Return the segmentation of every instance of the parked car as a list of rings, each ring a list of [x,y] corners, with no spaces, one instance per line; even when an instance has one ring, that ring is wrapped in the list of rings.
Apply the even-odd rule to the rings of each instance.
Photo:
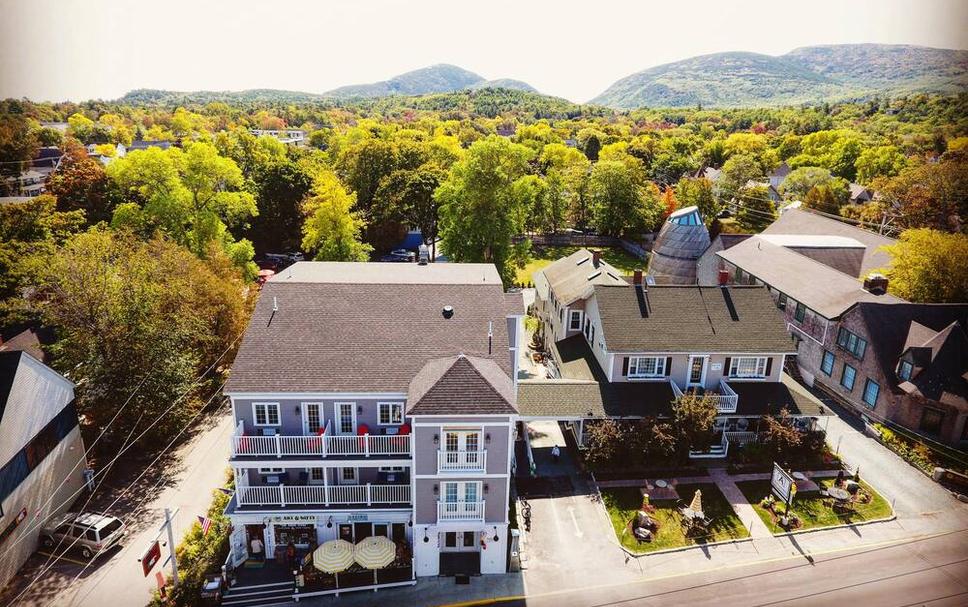
[[[388,254],[380,258],[380,262],[391,262],[412,263],[416,260],[416,255],[414,252],[404,249],[398,249],[392,251]]]
[[[52,549],[59,544],[76,548],[84,558],[91,559],[105,552],[118,544],[126,534],[126,525],[119,519],[113,516],[90,513],[69,513],[50,519],[41,531],[41,545],[47,549]]]
[[[305,261],[304,255],[300,252],[288,252],[284,253],[267,253],[255,263],[262,269],[269,269],[277,271],[284,269],[293,264],[301,261]]]

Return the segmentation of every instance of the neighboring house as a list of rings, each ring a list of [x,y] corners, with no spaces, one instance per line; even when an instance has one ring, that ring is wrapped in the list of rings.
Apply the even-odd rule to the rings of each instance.
[[[760,187],[765,188],[770,199],[777,207],[782,200],[782,198],[776,186],[773,185],[771,181],[761,182],[763,181],[749,180],[745,185],[746,188],[758,188]]]
[[[117,143],[111,156],[98,153],[96,144],[89,144],[87,147],[88,156],[97,160],[106,166],[118,158],[123,158],[126,154],[127,149],[123,144]]]
[[[696,175],[697,178],[705,178],[709,180],[714,183],[718,180],[721,174],[721,170],[711,167],[706,167],[699,171]]]
[[[849,183],[849,202],[855,204],[865,204],[875,199],[875,192],[872,190],[856,183]]]
[[[890,256],[881,247],[895,243],[893,239],[805,211],[790,209],[762,233],[716,253],[732,284],[766,284],[783,314],[788,328],[797,340],[796,366],[807,385],[816,385],[857,412],[878,420],[885,420],[953,445],[965,440],[964,378],[949,354],[958,352],[965,327],[964,305],[912,304],[887,293],[888,280],[874,271],[890,264]],[[902,356],[914,357],[908,350],[930,358],[930,366],[906,369],[902,375],[913,377],[921,372],[921,382],[909,382],[897,374]],[[934,357],[941,348],[946,354],[937,364]],[[935,347],[939,339],[944,345]]]
[[[709,233],[696,206],[691,206],[677,210],[669,215],[659,232],[653,245],[648,268],[648,277],[650,284],[664,284],[693,285],[697,283],[697,261],[710,244]]]
[[[11,192],[23,197],[34,197],[46,192],[46,175],[34,169],[29,169],[13,177],[6,178],[6,188],[8,192]]]
[[[281,142],[288,145],[301,145],[305,142],[307,135],[307,131],[300,129],[250,129],[250,133],[256,137],[267,136],[275,138]]]
[[[5,585],[37,547],[40,526],[49,518],[67,511],[84,486],[84,474],[86,467],[85,451],[74,406],[74,385],[69,381],[26,352],[14,350],[0,351],[0,551],[4,556],[0,566],[0,587]]]
[[[768,177],[769,184],[773,191],[778,192],[779,188],[784,180],[790,174],[791,169],[786,162],[782,162]]]
[[[702,286],[715,286],[719,284],[719,271],[722,262],[717,253],[728,249],[750,238],[751,234],[741,234],[721,233],[714,238],[710,244],[702,253],[696,263],[696,282]]]
[[[126,147],[126,154],[135,151],[145,150],[149,148],[158,148],[162,150],[166,150],[175,145],[173,142],[164,140],[136,140]]]
[[[946,444],[964,447],[968,439],[968,304],[926,304],[861,302],[842,315],[832,339],[822,350],[811,348],[812,361],[818,368],[814,382],[858,413],[896,424]]]
[[[232,519],[231,558],[235,565],[247,560],[252,538],[263,540],[269,559],[279,559],[290,540],[303,550],[339,537],[355,543],[370,535],[387,535],[413,555],[410,569],[392,584],[411,584],[416,576],[462,573],[506,573],[509,531],[508,509],[516,411],[515,381],[524,310],[521,294],[507,294],[492,264],[426,264],[299,262],[266,282],[224,389],[231,400],[237,427],[231,442],[231,462],[237,488],[225,512]],[[308,587],[300,590],[300,598],[315,591]]]
[[[646,285],[637,271],[631,284],[593,285],[584,307],[583,331],[553,344],[551,348],[562,377],[518,381],[518,407],[521,420],[552,419],[574,423],[581,442],[585,420],[609,418],[635,419],[649,417],[670,418],[673,401],[688,390],[699,390],[714,399],[719,413],[716,424],[719,441],[707,450],[692,452],[693,457],[725,458],[730,445],[755,441],[760,418],[787,409],[804,429],[814,427],[816,416],[823,414],[819,401],[783,372],[785,357],[795,354],[795,346],[765,287],[715,287]]]
[[[592,294],[596,284],[628,285],[621,272],[601,259],[600,252],[580,249],[570,255],[555,261],[544,268],[534,273],[532,277],[535,285],[535,315],[543,322],[543,333],[547,342],[555,342],[582,332],[584,324],[584,311],[587,300]]]

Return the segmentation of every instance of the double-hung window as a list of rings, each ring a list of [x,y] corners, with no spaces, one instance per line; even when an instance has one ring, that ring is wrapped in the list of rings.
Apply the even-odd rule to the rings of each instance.
[[[907,381],[911,378],[913,371],[913,366],[911,362],[907,361],[901,361],[899,365],[897,374],[899,379],[903,381]]]
[[[806,308],[803,303],[797,302],[794,315],[795,320],[799,323],[803,322],[805,318],[805,314]]]
[[[865,383],[863,395],[863,401],[873,409],[876,405],[877,400],[879,393],[879,384],[871,379],[867,379]]]
[[[569,330],[576,331],[580,330],[581,326],[582,312],[579,310],[571,310],[569,313]]]
[[[824,350],[823,355],[821,367],[821,371],[828,376],[832,376],[833,371],[835,362],[835,356],[832,352]]]
[[[281,425],[280,418],[280,412],[279,403],[253,403],[254,423],[257,426],[277,426]]]
[[[778,296],[777,303],[777,307],[781,310],[785,310],[787,305],[787,295],[781,292],[780,292]]]
[[[382,402],[378,404],[378,423],[381,425],[403,425],[403,403],[390,403]]]
[[[731,378],[763,378],[767,376],[768,357],[733,357],[730,361],[730,365],[728,375]]]
[[[628,377],[648,378],[663,377],[665,376],[666,357],[631,357],[629,360]]]
[[[306,414],[307,431],[311,434],[316,434],[322,427],[322,417],[321,413],[322,405],[319,403],[304,403],[304,407]]]
[[[866,351],[867,341],[841,326],[838,333],[837,346],[850,353],[859,359],[862,359]]]
[[[853,390],[856,378],[856,369],[847,363],[844,363],[840,384],[844,388],[849,391]]]

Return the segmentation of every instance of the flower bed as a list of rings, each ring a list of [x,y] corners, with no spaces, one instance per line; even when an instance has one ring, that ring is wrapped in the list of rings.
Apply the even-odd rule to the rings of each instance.
[[[770,480],[737,482],[736,484],[765,524],[775,533],[780,533],[790,530],[800,530],[875,520],[889,517],[892,511],[889,503],[868,484],[860,480],[861,491],[871,497],[868,503],[854,503],[855,513],[846,513],[834,512],[831,499],[822,497],[819,492],[799,493],[794,498],[791,511],[799,518],[800,524],[796,528],[786,529],[780,526],[777,519],[786,511],[784,504],[777,502],[772,510],[765,506],[764,499],[771,495]],[[835,483],[835,479],[823,479],[815,482],[825,490]]]
[[[714,484],[680,484],[675,488],[683,501],[691,500],[697,488],[702,491],[702,502],[705,515],[712,519],[708,535],[699,537],[687,536],[681,523],[682,518],[676,507],[676,500],[651,500],[649,516],[660,525],[652,542],[641,542],[632,535],[630,523],[643,504],[643,498],[639,488],[613,488],[601,490],[603,502],[616,535],[621,545],[632,553],[643,554],[660,550],[733,539],[742,539],[750,535],[727,501]]]
[[[943,447],[933,447],[928,444],[913,437],[905,435],[903,431],[893,429],[881,424],[872,424],[879,434],[878,440],[884,445],[911,464],[930,475],[936,467],[947,468],[962,473],[968,473],[968,455],[960,454],[953,450]]]

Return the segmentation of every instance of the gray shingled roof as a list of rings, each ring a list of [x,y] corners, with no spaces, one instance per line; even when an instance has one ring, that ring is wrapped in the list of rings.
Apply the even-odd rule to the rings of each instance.
[[[710,245],[709,233],[701,218],[696,207],[686,207],[671,214],[664,223],[655,241],[649,261],[648,274],[659,284],[669,284],[692,285],[697,283],[697,260]],[[679,217],[692,214],[699,218],[697,225],[684,225],[676,222]]]
[[[890,254],[880,249],[883,246],[895,244],[895,240],[835,219],[827,218],[807,210],[797,209],[788,209],[782,213],[778,219],[765,229],[762,233],[771,235],[778,234],[827,235],[848,237],[863,243],[866,247],[860,275],[865,276],[873,270],[888,266],[891,260]]]
[[[225,389],[229,393],[260,392],[407,392],[411,381],[428,361],[460,353],[492,359],[510,376],[506,314],[508,301],[500,284],[365,284],[285,281],[285,272],[266,283],[252,316]],[[454,307],[453,317],[445,318],[441,311],[446,304]],[[489,351],[488,330],[490,322],[493,333]],[[274,300],[279,308],[273,313]],[[382,264],[396,267],[406,264]]]
[[[589,297],[595,285],[604,284],[627,284],[621,272],[601,259],[597,267],[593,265],[592,253],[586,249],[580,249],[570,255],[555,261],[536,274],[542,274],[560,304],[566,306],[577,300]],[[535,278],[536,284],[541,278]]]
[[[683,286],[617,287],[595,287],[595,295],[601,319],[606,346],[610,352],[669,352],[794,353],[795,349],[782,317],[766,289],[760,286],[708,287]]]
[[[471,414],[475,415],[490,414],[516,414],[514,388],[511,378],[493,360],[458,355],[429,361],[411,382],[407,400],[407,415]]]
[[[755,236],[726,250],[717,252],[718,256],[756,278],[787,295],[828,319],[836,319],[858,302],[900,303],[904,301],[891,295],[874,295],[864,290],[862,281],[804,255]]]

